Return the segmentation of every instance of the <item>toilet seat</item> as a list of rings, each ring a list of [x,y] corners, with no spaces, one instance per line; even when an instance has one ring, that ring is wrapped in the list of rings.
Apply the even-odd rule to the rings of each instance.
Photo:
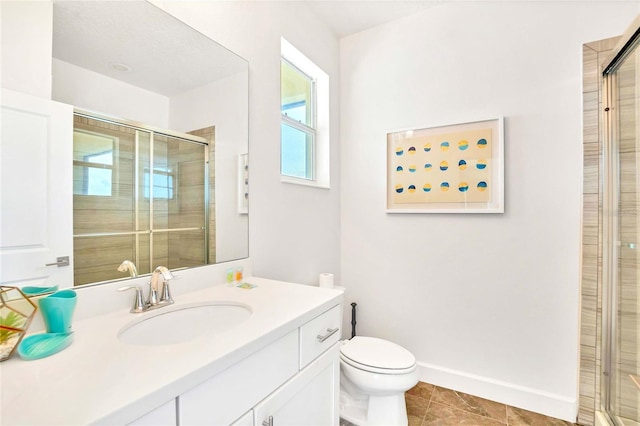
[[[367,372],[371,373],[375,373],[385,375],[400,375],[407,374],[412,372],[416,370],[416,365],[408,368],[402,369],[394,369],[380,368],[358,363],[345,357],[341,354],[341,361],[350,366],[357,369]]]
[[[416,369],[416,360],[413,354],[404,348],[396,344],[383,339],[360,336],[355,336],[351,340],[347,341],[341,346],[340,355],[343,362],[361,370],[382,374],[397,375],[410,373]]]

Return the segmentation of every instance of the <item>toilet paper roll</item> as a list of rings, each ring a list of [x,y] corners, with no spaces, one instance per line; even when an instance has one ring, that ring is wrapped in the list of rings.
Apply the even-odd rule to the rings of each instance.
[[[330,273],[321,273],[319,276],[319,287],[326,288],[333,288],[334,284],[334,275]]]

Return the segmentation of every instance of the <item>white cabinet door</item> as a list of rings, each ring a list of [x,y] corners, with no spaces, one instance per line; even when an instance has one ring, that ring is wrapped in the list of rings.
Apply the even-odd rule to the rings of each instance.
[[[339,358],[339,347],[340,343],[336,343],[325,353],[310,364],[254,408],[254,426],[261,426],[330,426],[339,424],[339,377],[340,373]]]
[[[175,426],[177,423],[177,419],[176,400],[173,399],[139,418],[128,424],[130,426]]]
[[[72,106],[8,90],[1,89],[0,182],[0,283],[22,287],[26,285],[57,285],[70,288],[73,284],[73,233],[72,190],[73,110]],[[68,266],[44,266],[68,255],[70,262]]]

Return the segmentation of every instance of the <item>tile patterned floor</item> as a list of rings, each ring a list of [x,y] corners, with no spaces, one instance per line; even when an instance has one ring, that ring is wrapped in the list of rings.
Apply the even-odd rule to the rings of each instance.
[[[528,411],[459,392],[425,383],[421,382],[406,393],[406,401],[409,426],[456,426],[461,425],[484,426],[570,426],[575,424]]]
[[[422,382],[416,385],[405,394],[409,426],[457,426],[462,425],[477,426],[576,426],[575,424],[481,398]],[[353,426],[352,424],[341,419],[340,426]]]

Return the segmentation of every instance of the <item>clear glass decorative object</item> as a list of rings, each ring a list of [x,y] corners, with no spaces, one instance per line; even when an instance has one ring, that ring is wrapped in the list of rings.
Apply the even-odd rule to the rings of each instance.
[[[4,286],[0,286],[0,362],[10,358],[24,336],[37,310],[37,306],[17,287]]]

